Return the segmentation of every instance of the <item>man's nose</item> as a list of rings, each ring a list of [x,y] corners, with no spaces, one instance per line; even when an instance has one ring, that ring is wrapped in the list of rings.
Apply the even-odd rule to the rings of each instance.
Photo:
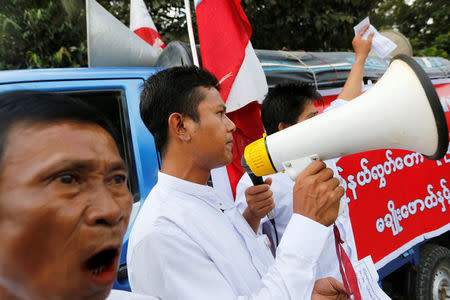
[[[91,195],[89,195],[90,201],[90,206],[87,210],[86,218],[89,225],[106,225],[110,226],[115,225],[121,221],[124,217],[126,212],[121,206],[118,198],[114,197],[113,193],[109,191],[105,184],[101,184],[93,190]]]
[[[236,129],[236,127],[233,121],[226,115],[227,123],[227,127],[228,131],[234,132]]]

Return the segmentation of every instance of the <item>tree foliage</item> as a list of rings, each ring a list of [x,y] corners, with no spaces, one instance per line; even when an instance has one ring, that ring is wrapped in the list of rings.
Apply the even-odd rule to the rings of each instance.
[[[85,65],[86,57],[86,47],[85,36],[79,23],[85,16],[81,13],[70,20],[63,12],[61,1],[55,0],[46,1],[40,0],[10,0],[3,1],[3,5],[0,9],[0,69],[6,69],[59,66],[64,67]]]
[[[376,9],[373,13],[371,19],[372,23],[379,28],[393,28],[399,31],[409,39],[413,47],[414,55],[419,56],[441,56],[447,58],[450,52],[450,22],[449,18],[450,12],[450,2],[447,0],[414,0],[410,5],[406,4],[404,0],[384,0]]]
[[[354,35],[353,27],[363,19],[376,5],[380,1],[338,0],[323,0],[319,1],[311,0],[297,1],[275,0],[243,0],[242,5],[252,25],[253,30],[252,43],[255,48],[270,49],[308,50],[321,51],[334,51],[351,49],[351,42]]]
[[[351,41],[354,35],[353,26],[370,14],[371,22],[379,29],[395,28],[409,38],[413,46],[414,54],[418,56],[442,56],[448,58],[450,39],[448,15],[450,8],[447,0],[415,0],[409,5],[403,0],[375,0],[371,1],[359,0],[305,0],[301,1],[287,0],[241,0],[242,6],[249,19],[253,29],[252,41],[254,48],[265,49],[280,49],[318,51],[344,51],[351,50]],[[49,67],[74,67],[87,65],[86,21],[85,0],[5,0],[0,7],[0,69],[36,68]],[[144,0],[165,43],[176,40],[188,41],[183,0]],[[96,0],[127,26],[129,25],[129,0]]]

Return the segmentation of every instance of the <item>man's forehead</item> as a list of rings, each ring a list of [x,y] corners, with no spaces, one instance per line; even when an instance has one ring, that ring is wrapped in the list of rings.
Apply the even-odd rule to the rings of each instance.
[[[27,161],[32,162],[39,159],[41,163],[51,163],[56,161],[83,160],[89,161],[105,159],[121,160],[115,142],[108,132],[96,124],[68,121],[30,124],[24,123],[18,124],[14,126],[9,130],[2,159],[3,165]]]
[[[108,132],[99,125],[95,123],[72,120],[59,120],[47,122],[45,121],[26,121],[19,122],[15,124],[8,130],[7,137],[8,138],[7,142],[14,142],[14,140],[19,140],[23,138],[28,138],[39,135],[45,138],[51,139],[52,138],[63,139],[67,138],[67,133],[73,134],[77,132],[85,132],[81,135],[86,135],[90,133],[103,136],[108,139],[114,140],[110,133]]]
[[[203,87],[200,87],[204,90],[202,90],[203,94],[203,100],[199,103],[202,104],[202,102],[204,106],[207,106],[217,108],[225,108],[225,104],[219,92],[216,88],[212,87],[207,88]]]

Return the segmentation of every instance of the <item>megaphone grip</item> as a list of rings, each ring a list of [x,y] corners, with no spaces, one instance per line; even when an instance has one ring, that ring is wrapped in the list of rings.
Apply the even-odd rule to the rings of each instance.
[[[242,156],[241,161],[241,165],[246,173],[248,174],[252,181],[254,185],[259,185],[264,183],[264,181],[262,177],[254,174],[248,165],[246,161],[245,156]]]
[[[260,176],[256,176],[256,175],[252,173],[248,173],[248,174],[250,177],[254,185],[259,185],[264,184],[263,178]]]
[[[255,175],[249,167],[246,161],[245,156],[242,156],[241,161],[241,165],[246,173],[248,174],[254,185],[259,185],[264,183],[262,176],[259,176]],[[267,215],[267,217],[272,225],[274,230],[276,239],[276,244],[272,246],[274,247],[278,246],[279,242],[278,233],[276,226],[274,215],[273,211],[270,211]]]

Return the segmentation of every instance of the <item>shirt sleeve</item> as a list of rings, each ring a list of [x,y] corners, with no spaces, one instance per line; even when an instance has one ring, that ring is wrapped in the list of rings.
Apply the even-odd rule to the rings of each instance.
[[[235,298],[233,290],[201,247],[186,235],[182,230],[172,223],[168,223],[160,230],[155,230],[135,246],[129,263],[131,291],[144,294],[151,294],[166,300],[191,299],[231,299]]]
[[[236,188],[236,197],[235,204],[239,212],[242,214],[247,207],[247,203],[246,199],[245,194],[246,189],[251,186],[251,181],[247,173],[244,173],[237,185]]]
[[[357,263],[358,259],[357,251],[351,223],[348,205],[343,213],[339,216],[335,222],[339,229],[341,233],[342,240],[344,241],[344,246],[343,244],[344,249],[349,257],[349,258],[352,263]]]
[[[277,258],[266,274],[261,278],[260,289],[252,291],[247,295],[241,295],[228,283],[214,263],[197,243],[192,240],[182,229],[171,223],[165,224],[164,228],[156,231],[136,245],[129,263],[131,271],[129,275],[131,287],[134,293],[152,294],[165,300],[180,299],[212,299],[223,300],[234,299],[245,300],[256,299],[260,300],[285,299],[310,299],[315,281],[316,267],[319,256],[331,232],[328,228],[302,216],[294,214],[286,230],[283,238],[277,250]]]
[[[333,109],[346,104],[350,101],[346,100],[340,99],[335,99],[337,100],[332,101],[329,106],[330,107],[328,107],[323,111],[326,112]]]

